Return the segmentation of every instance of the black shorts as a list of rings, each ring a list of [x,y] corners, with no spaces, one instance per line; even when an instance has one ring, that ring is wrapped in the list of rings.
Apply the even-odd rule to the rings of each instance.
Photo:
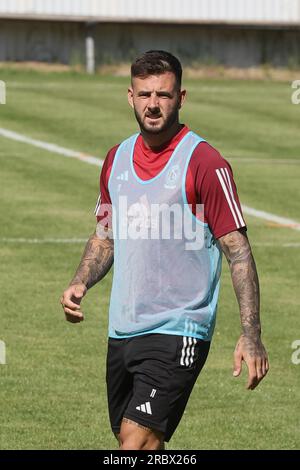
[[[165,441],[169,441],[179,423],[196,380],[206,360],[210,346],[210,342],[188,337],[162,334],[149,334],[125,339],[115,339],[109,338],[107,360],[107,376],[106,374],[109,412],[111,425],[113,433],[119,433],[122,419],[127,418],[144,426],[163,433]]]

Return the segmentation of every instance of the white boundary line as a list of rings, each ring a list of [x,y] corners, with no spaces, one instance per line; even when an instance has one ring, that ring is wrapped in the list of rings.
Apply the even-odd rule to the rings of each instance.
[[[252,246],[257,247],[270,247],[270,248],[274,247],[293,248],[300,248],[300,242],[283,243],[269,242],[258,242],[254,243],[251,243]]]
[[[81,238],[83,239],[77,238],[7,238],[3,237],[5,238],[0,238],[0,243],[14,243],[35,244],[53,244],[51,243],[58,244],[75,244],[86,243],[88,239],[86,238]]]
[[[18,133],[0,127],[0,136],[13,140],[29,144],[39,148],[41,148],[50,152],[59,154],[65,157],[74,158],[87,163],[101,167],[104,161],[94,156],[71,150],[54,144],[30,138]],[[300,223],[294,220],[283,217],[243,205],[242,204],[242,209],[245,214],[268,221],[273,222],[278,225],[284,227],[299,231],[300,231]]]
[[[0,243],[10,243],[15,244],[13,243],[28,244],[82,244],[87,242],[88,238],[7,238],[3,237],[5,238],[0,238]],[[273,242],[256,242],[250,244],[254,247],[263,247],[270,248],[274,247],[293,248],[300,248],[300,242],[291,242],[287,243]]]
[[[267,164],[271,163],[276,164],[282,164],[286,165],[287,164],[294,165],[300,164],[300,158],[289,159],[285,159],[279,158],[281,159],[273,158],[264,158],[256,157],[258,158],[250,157],[226,157],[226,158],[229,162],[236,163],[234,162],[243,163],[263,163]]]
[[[289,228],[299,231],[300,231],[300,223],[292,219],[286,218],[273,214],[263,211],[252,208],[245,205],[242,205],[242,209],[245,214],[258,218],[277,224],[282,227]]]
[[[41,148],[50,152],[59,154],[65,157],[74,158],[87,163],[98,166],[102,166],[103,160],[98,158],[81,152],[75,151],[50,143],[30,138],[18,133],[0,127],[0,135],[9,139],[29,144],[39,148]]]

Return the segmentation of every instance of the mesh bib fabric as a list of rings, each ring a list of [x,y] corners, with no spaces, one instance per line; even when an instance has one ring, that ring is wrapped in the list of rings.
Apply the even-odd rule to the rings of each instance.
[[[214,329],[221,269],[221,251],[201,213],[195,217],[187,203],[185,188],[186,175],[189,162],[195,147],[205,140],[190,131],[179,143],[163,170],[154,178],[144,181],[139,178],[135,172],[133,164],[134,147],[138,134],[130,137],[120,145],[116,154],[109,181],[109,190],[113,208],[114,260],[114,272],[109,313],[109,336],[113,338],[122,338],[151,333],[160,333],[190,336],[210,341]]]

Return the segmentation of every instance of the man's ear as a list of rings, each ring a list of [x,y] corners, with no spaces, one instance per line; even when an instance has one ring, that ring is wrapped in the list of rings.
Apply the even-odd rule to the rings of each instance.
[[[130,88],[128,88],[128,101],[129,105],[133,108],[134,107],[133,102],[133,90],[130,86]]]
[[[180,91],[179,107],[180,110],[183,105],[185,101],[187,92],[186,91],[185,89],[184,89]]]

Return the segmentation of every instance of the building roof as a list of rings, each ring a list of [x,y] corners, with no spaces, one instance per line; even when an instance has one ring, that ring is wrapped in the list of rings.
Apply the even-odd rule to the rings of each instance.
[[[0,18],[81,21],[126,22],[186,23],[229,24],[270,25],[300,25],[300,0],[160,0],[101,0],[0,0]]]

